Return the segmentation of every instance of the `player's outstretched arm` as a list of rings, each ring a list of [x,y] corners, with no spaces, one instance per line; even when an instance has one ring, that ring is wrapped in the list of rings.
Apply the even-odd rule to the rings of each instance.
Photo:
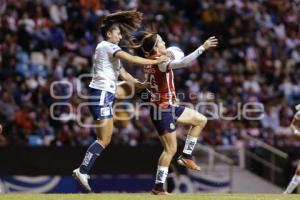
[[[124,81],[128,81],[134,83],[138,82],[138,80],[136,79],[130,74],[126,71],[124,67],[121,67],[120,71],[120,75],[119,75],[122,80]]]
[[[121,67],[120,72],[120,78],[124,81],[128,81],[133,83],[135,87],[140,89],[144,89],[148,87],[149,87],[149,83],[147,82],[141,82],[126,71],[124,67]]]
[[[120,51],[116,53],[115,57],[116,57],[123,61],[131,64],[144,65],[152,65],[159,64],[168,60],[168,57],[166,56],[161,56],[156,59],[157,60],[146,59],[138,56],[134,56],[124,51]]]
[[[187,66],[193,61],[199,57],[204,51],[210,48],[215,47],[218,45],[218,39],[214,36],[213,36],[208,39],[198,48],[193,52],[186,56],[181,59],[177,60],[170,61],[169,63],[165,63],[161,65],[165,65],[165,69],[168,66],[173,69],[182,68]]]

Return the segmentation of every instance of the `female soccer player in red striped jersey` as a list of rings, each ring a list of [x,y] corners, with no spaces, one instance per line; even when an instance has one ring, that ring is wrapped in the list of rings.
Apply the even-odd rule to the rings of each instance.
[[[170,60],[158,65],[148,65],[144,66],[144,71],[147,79],[151,85],[151,101],[155,106],[151,106],[151,118],[157,130],[164,149],[159,159],[155,183],[152,193],[158,195],[169,194],[164,190],[163,185],[167,176],[170,163],[177,150],[176,131],[175,123],[192,126],[187,136],[184,148],[182,154],[178,157],[177,162],[181,165],[194,170],[200,170],[200,168],[192,159],[192,152],[197,142],[198,137],[207,122],[207,118],[195,110],[182,106],[176,104],[176,98],[173,69],[181,68],[187,66],[206,50],[212,47],[217,47],[218,41],[215,37],[211,37],[198,48],[195,51],[179,60]],[[150,59],[154,59],[162,55],[166,54],[166,50],[165,43],[159,35],[154,33],[145,32],[140,40],[140,44],[135,48],[137,55]]]

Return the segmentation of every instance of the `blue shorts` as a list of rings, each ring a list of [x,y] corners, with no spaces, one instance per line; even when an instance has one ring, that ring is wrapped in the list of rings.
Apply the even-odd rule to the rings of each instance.
[[[113,116],[113,112],[112,107],[114,102],[115,96],[115,95],[107,91],[92,88],[88,88],[90,89],[89,96],[90,94],[89,103],[89,109],[94,119],[96,120],[108,118],[112,118]]]
[[[184,106],[174,105],[169,105],[168,109],[156,108],[151,107],[150,112],[151,119],[157,131],[160,136],[167,132],[170,133],[176,130],[176,124],[175,124],[178,117],[180,117],[182,113],[183,113],[185,108]]]

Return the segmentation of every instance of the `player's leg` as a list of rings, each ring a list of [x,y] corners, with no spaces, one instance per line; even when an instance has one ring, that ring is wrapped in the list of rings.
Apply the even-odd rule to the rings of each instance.
[[[135,94],[139,97],[141,98],[141,100],[145,101],[145,95],[149,96],[148,95],[143,93],[148,91],[145,87],[142,88],[135,84],[131,82],[127,81],[122,81],[117,84],[116,95],[116,99],[119,100],[129,99],[133,98]],[[141,96],[142,95],[144,96]]]
[[[135,95],[144,102],[150,102],[151,95],[149,90],[146,88],[139,88],[137,87],[133,84],[129,82],[123,81],[122,81],[117,84],[116,95],[116,100],[121,100],[133,98],[134,96]]]
[[[300,176],[300,160],[297,166],[296,173],[294,173],[298,176]]]
[[[116,99],[119,100],[127,99],[133,96],[132,94],[136,91],[135,90],[134,85],[130,83],[125,81],[122,81],[117,84],[116,95]]]
[[[194,170],[200,170],[200,168],[192,159],[192,153],[197,142],[198,138],[201,133],[207,122],[207,118],[203,115],[196,111],[189,108],[185,108],[181,115],[180,114],[176,122],[180,124],[186,125],[190,125],[191,127],[188,134],[187,135],[184,148],[182,154],[178,159],[178,163],[187,167]],[[180,106],[178,109],[181,110]]]
[[[97,120],[96,122],[97,126],[101,126],[96,128],[97,136],[97,140],[92,143],[87,150],[85,154],[85,156],[79,168],[78,168],[73,171],[73,175],[78,181],[82,187],[86,192],[92,192],[92,191],[88,183],[89,176],[88,174],[90,171],[96,160],[100,155],[105,148],[110,143],[112,134],[113,124],[113,118],[108,118],[110,119]]]
[[[296,187],[300,184],[300,163],[299,161],[295,174],[288,185],[288,186],[284,192],[284,194],[289,194],[293,192]]]
[[[88,174],[90,170],[97,158],[105,148],[106,147],[110,144],[113,130],[113,118],[109,118],[101,120],[96,120],[96,128],[97,140],[89,146],[82,163],[79,168],[80,172],[84,174]]]
[[[92,143],[87,150],[84,158],[79,168],[75,169],[73,172],[73,176],[78,180],[80,184],[86,192],[91,192],[91,189],[88,183],[88,178],[89,178],[88,174],[91,168],[94,164],[97,158],[102,152],[106,146],[110,143],[112,135],[113,125],[113,121],[112,104],[114,99],[114,95],[108,92],[94,89],[91,89],[91,95],[89,109],[95,120],[96,128],[97,140]]]
[[[166,133],[159,137],[163,145],[164,149],[159,159],[157,169],[155,181],[155,185],[152,191],[153,194],[159,195],[163,195],[167,194],[163,187],[166,180],[168,174],[168,170],[172,159],[177,149],[176,133],[175,131],[171,133]]]
[[[174,117],[170,108],[164,109],[158,108],[158,109],[151,107],[150,111],[150,115],[153,123],[159,135],[160,140],[164,148],[164,149],[159,159],[157,169],[156,177],[155,181],[155,185],[152,191],[152,194],[159,195],[164,195],[168,194],[163,187],[167,177],[168,173],[169,166],[173,157],[177,150],[176,130]]]

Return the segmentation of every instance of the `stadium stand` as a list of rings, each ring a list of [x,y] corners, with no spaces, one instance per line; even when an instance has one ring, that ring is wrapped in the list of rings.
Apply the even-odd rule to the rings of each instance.
[[[89,73],[92,65],[91,59],[95,46],[101,39],[98,28],[99,21],[103,15],[118,10],[136,8],[145,14],[143,27],[152,27],[160,33],[169,46],[178,46],[188,53],[194,49],[210,35],[215,35],[219,40],[220,46],[217,50],[206,53],[188,69],[176,70],[175,77],[177,91],[186,95],[180,100],[194,104],[209,102],[222,103],[226,109],[222,112],[226,116],[235,116],[238,112],[238,103],[257,102],[265,106],[265,116],[259,120],[248,120],[242,117],[235,120],[214,119],[210,120],[203,134],[201,142],[205,144],[230,146],[239,144],[242,140],[241,134],[248,134],[276,147],[299,146],[299,141],[295,139],[288,125],[293,115],[293,105],[300,102],[300,36],[298,11],[299,6],[291,1],[243,1],[203,0],[177,1],[173,0],[153,2],[149,0],[99,1],[87,0],[73,1],[59,0],[19,1],[3,1],[0,7],[0,50],[1,54],[0,65],[0,120],[4,126],[4,135],[0,137],[0,145],[58,146],[71,145],[89,145],[94,139],[94,128],[81,128],[75,120],[78,113],[67,114],[81,103],[86,101],[77,95],[78,90],[85,93],[89,79],[78,80],[80,74]],[[113,143],[133,146],[158,143],[157,137],[146,108],[141,108],[140,120],[130,120],[116,123]],[[54,81],[68,81],[73,87],[71,98],[55,99],[49,92]],[[62,105],[55,108],[54,113],[60,120],[52,120],[49,107],[55,102],[68,103],[70,108]],[[63,84],[58,84],[55,88],[55,95],[69,95],[69,88]],[[82,110],[81,119],[85,124],[92,123],[92,119],[87,110]],[[142,72],[131,66],[126,66],[127,70],[135,76],[143,79]],[[213,92],[215,99],[206,100],[205,95]],[[200,107],[204,114],[209,110],[209,106]],[[184,134],[185,128],[178,128],[179,135]],[[192,99],[190,94],[195,94]]]

